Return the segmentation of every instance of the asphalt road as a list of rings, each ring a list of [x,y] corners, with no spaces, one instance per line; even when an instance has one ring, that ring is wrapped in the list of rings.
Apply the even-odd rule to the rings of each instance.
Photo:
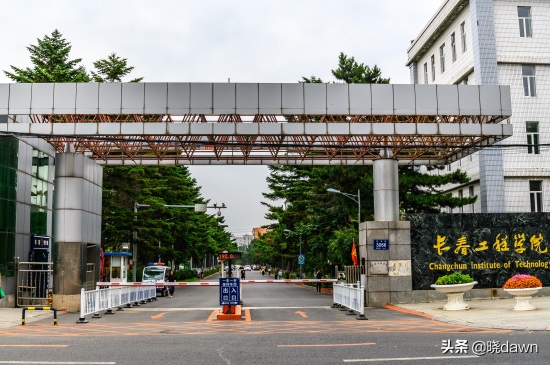
[[[59,326],[53,326],[50,318],[24,325],[0,330],[0,364],[149,364],[268,365],[294,364],[315,365],[357,363],[396,364],[550,364],[550,333],[544,331],[534,332],[485,329],[438,322],[421,317],[380,308],[366,310],[367,320],[357,320],[355,316],[331,307],[333,297],[326,293],[316,293],[315,288],[289,284],[246,284],[243,288],[243,319],[239,321],[218,321],[215,315],[219,308],[218,287],[177,287],[174,298],[160,298],[156,301],[95,319],[91,318],[87,324],[77,324],[78,314],[59,314]],[[532,344],[531,350],[539,353],[496,353],[514,351],[516,344]],[[261,279],[259,272],[248,272],[247,279]],[[482,356],[475,355],[473,351],[489,353]]]

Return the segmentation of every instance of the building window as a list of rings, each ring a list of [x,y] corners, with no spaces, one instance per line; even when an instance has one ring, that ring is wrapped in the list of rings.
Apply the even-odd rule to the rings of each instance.
[[[523,83],[524,91],[524,95],[532,97],[536,96],[535,72],[535,66],[531,65],[523,65],[522,68]]]
[[[427,63],[428,62],[424,63],[424,83],[427,84],[428,84],[428,67]]]
[[[469,186],[469,196],[470,198],[474,197],[474,186]],[[474,213],[474,203],[471,203],[471,212]]]
[[[465,77],[463,80],[463,84],[466,85],[468,85],[468,77]]]
[[[458,191],[458,195],[459,199],[463,199],[463,190],[461,189],[459,190]],[[462,204],[460,207],[460,213],[464,213],[463,206]]]
[[[455,35],[454,31],[451,35],[451,45],[452,57],[452,61],[455,62],[457,58],[456,49],[456,44]]]
[[[445,53],[444,49],[445,45],[444,43],[440,48],[440,67],[441,73],[444,73],[445,69]]]
[[[543,211],[542,202],[542,181],[529,181],[530,191],[530,196],[531,212],[541,212]]]
[[[432,77],[432,81],[435,81],[435,58],[433,54],[431,57],[431,69]]]
[[[531,14],[530,7],[518,7],[518,11],[519,27],[520,37],[532,37],[531,16]]]
[[[461,38],[462,50],[463,54],[465,52],[467,48],[466,43],[465,23],[466,22],[464,22],[460,24]]]
[[[526,131],[527,135],[528,153],[530,154],[540,154],[539,137],[539,133],[538,122],[526,122]]]

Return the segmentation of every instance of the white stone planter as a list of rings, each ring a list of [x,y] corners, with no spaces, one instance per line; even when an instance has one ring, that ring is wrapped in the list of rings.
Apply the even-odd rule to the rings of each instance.
[[[447,303],[443,308],[443,310],[465,310],[470,308],[464,301],[463,296],[465,292],[472,289],[477,283],[475,280],[474,282],[463,284],[441,285],[432,284],[431,287],[438,291],[446,294],[448,299]]]
[[[542,288],[540,287],[537,288],[533,288],[513,289],[503,289],[508,293],[514,296],[516,300],[516,304],[513,310],[520,311],[524,311],[537,309],[530,303],[530,299]]]

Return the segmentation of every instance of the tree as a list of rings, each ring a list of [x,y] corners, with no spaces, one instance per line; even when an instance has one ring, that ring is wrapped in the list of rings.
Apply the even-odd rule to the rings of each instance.
[[[106,82],[122,82],[122,78],[131,72],[135,68],[132,66],[128,66],[126,58],[122,58],[118,56],[114,52],[109,55],[107,59],[101,59],[93,63],[94,66],[97,70],[97,72],[91,71],[93,81],[101,83]],[[143,77],[132,79],[130,82],[139,82],[143,80]]]
[[[158,257],[180,263],[191,257],[202,259],[221,252],[221,248],[232,248],[236,245],[230,240],[229,233],[225,232],[223,217],[216,217],[207,214],[195,213],[193,209],[183,208],[169,208],[164,205],[193,205],[197,203],[207,203],[200,195],[200,188],[196,186],[196,181],[191,177],[187,168],[183,166],[134,167],[119,166],[104,168],[103,193],[103,248],[108,249],[116,249],[123,242],[132,242],[133,232],[137,232],[138,242],[138,258],[141,263],[157,261]],[[149,206],[139,208],[136,214],[134,209],[134,202]]]
[[[50,36],[46,35],[41,39],[37,39],[38,44],[28,46],[27,49],[30,53],[31,62],[35,68],[19,68],[14,66],[10,66],[14,72],[4,71],[5,75],[16,82],[25,83],[76,82],[122,82],[122,78],[130,73],[135,68],[132,66],[128,66],[127,59],[119,57],[116,53],[112,53],[105,59],[101,59],[93,63],[98,72],[91,71],[92,78],[88,75],[84,66],[79,65],[82,60],[81,58],[70,60],[69,56],[72,46],[65,40],[60,32],[56,28]],[[143,80],[143,77],[132,79],[130,82],[139,82]]]
[[[52,32],[51,36],[45,35],[43,39],[37,39],[38,44],[28,46],[27,49],[30,53],[31,61],[35,68],[19,68],[14,66],[10,66],[13,72],[4,71],[6,76],[16,82],[25,83],[75,82],[89,82],[90,79],[84,67],[80,64],[81,58],[69,60],[69,56],[72,46],[63,38],[61,33],[57,29]]]

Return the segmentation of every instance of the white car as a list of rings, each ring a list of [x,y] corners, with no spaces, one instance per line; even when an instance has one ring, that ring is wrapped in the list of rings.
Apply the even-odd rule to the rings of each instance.
[[[245,271],[252,271],[251,267],[249,266],[251,265],[245,265],[244,268]]]

